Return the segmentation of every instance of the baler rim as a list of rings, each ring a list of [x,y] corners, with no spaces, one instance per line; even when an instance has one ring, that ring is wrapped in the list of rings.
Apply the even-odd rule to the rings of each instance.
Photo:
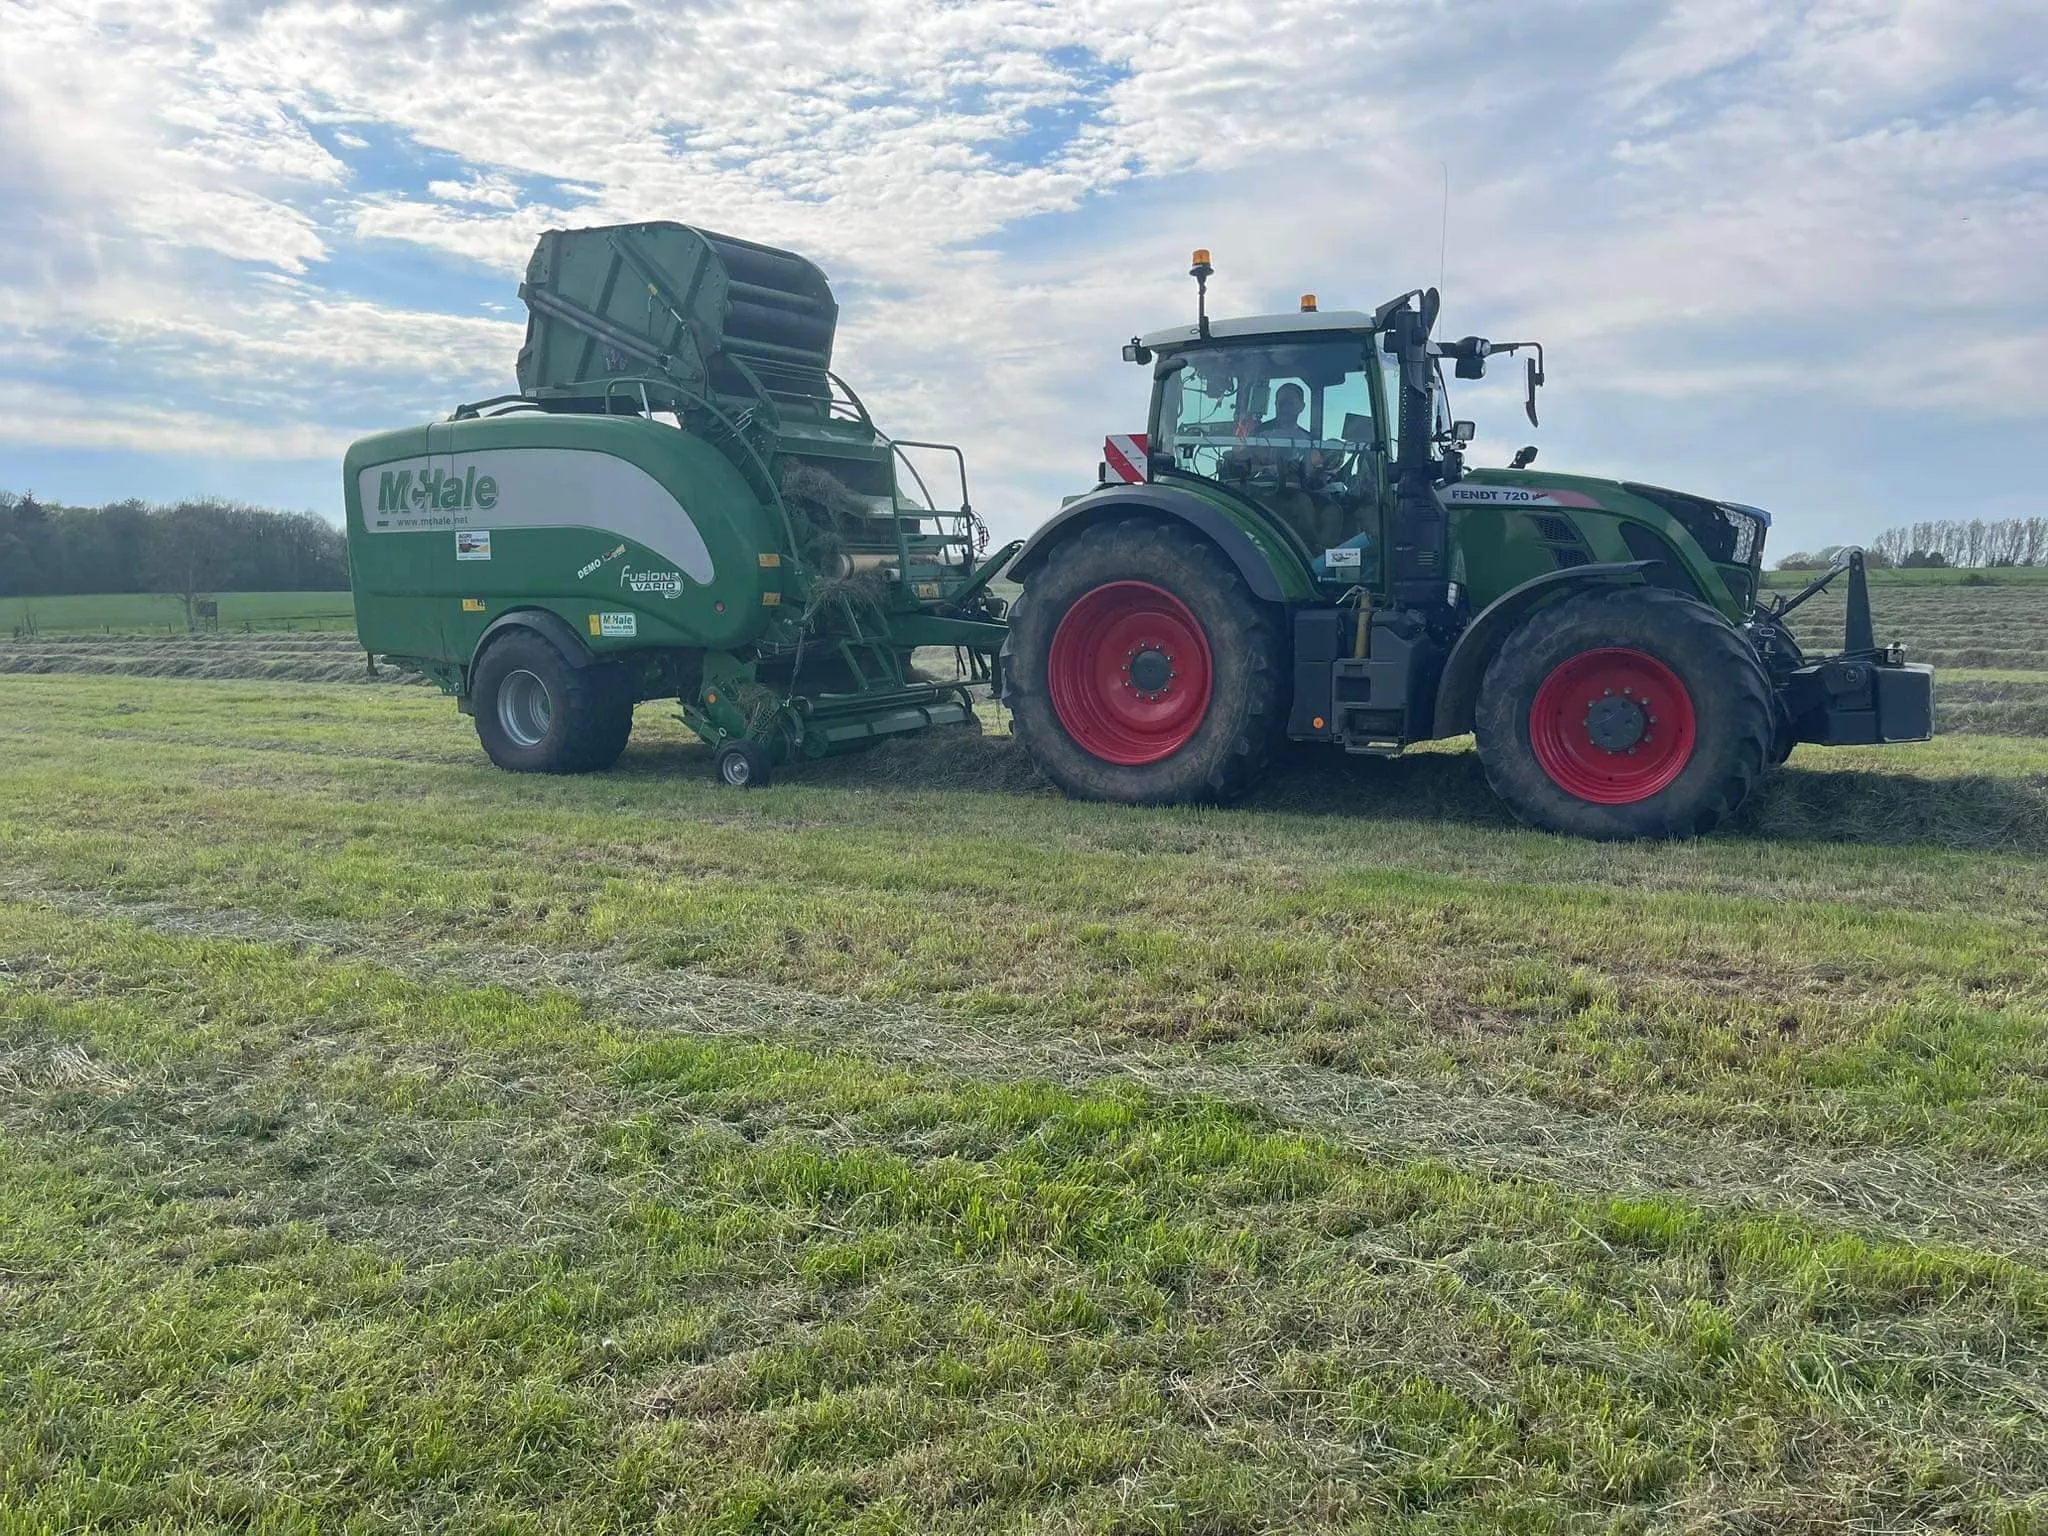
[[[509,672],[501,679],[496,690],[495,708],[499,726],[516,746],[531,749],[545,742],[553,726],[554,702],[544,680],[531,670],[520,668]]]

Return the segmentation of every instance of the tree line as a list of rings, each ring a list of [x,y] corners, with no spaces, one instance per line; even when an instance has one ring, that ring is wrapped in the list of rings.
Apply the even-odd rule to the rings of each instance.
[[[1923,521],[1887,528],[1866,545],[1867,563],[1880,568],[1977,568],[2048,567],[2048,516],[1998,519],[1944,519]],[[1827,569],[1846,546],[1830,546],[1819,551],[1791,553],[1776,562],[1779,570]]]
[[[310,512],[284,513],[212,498],[156,506],[133,499],[92,508],[42,504],[31,495],[0,491],[0,596],[32,597],[77,594],[167,593],[184,599],[190,615],[198,597],[225,591],[336,591],[349,587],[345,538],[337,528]]]

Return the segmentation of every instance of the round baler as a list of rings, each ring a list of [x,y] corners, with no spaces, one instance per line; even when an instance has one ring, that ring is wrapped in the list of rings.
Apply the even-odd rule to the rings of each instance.
[[[990,555],[957,448],[890,439],[830,367],[837,309],[822,272],[794,254],[673,223],[550,232],[539,241],[521,291],[530,313],[517,394],[462,407],[449,420],[365,439],[349,449],[344,474],[358,629],[366,649],[428,674],[473,711],[485,750],[508,770],[566,772],[605,768],[623,751],[636,701],[675,697],[687,722],[715,747],[722,782],[757,787],[780,762],[853,749],[890,735],[974,722],[972,688],[988,680],[1003,610],[987,583],[1014,548]],[[945,646],[962,660],[953,679],[925,678],[909,664],[919,646]],[[917,456],[957,471],[958,505],[934,502]]]

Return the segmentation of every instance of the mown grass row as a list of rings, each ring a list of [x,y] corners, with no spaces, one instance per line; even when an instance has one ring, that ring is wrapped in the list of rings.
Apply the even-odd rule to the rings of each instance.
[[[27,888],[100,892],[343,925],[385,943],[515,943],[577,954],[610,946],[632,961],[890,1002],[917,1002],[988,1023],[1294,1059],[1353,1074],[1533,1095],[1560,1108],[1845,1146],[1895,1143],[2038,1167],[2048,1156],[2048,954],[2041,855],[1727,838],[1688,847],[1608,849],[1501,828],[1496,811],[1467,822],[1265,812],[1143,812],[1016,794],[883,787],[965,757],[968,780],[1007,758],[1000,742],[936,743],[744,798],[711,787],[696,754],[653,731],[621,775],[557,783],[507,777],[478,766],[461,722],[430,702],[182,685],[139,705],[99,703],[15,736],[0,782],[8,796],[0,852]],[[2005,766],[1982,779],[2022,812],[2048,804],[2048,748],[1941,745],[1942,762]],[[1840,800],[1840,780],[1825,772],[1789,776],[1817,801]],[[1401,765],[1418,776],[1469,771],[1469,758]]]
[[[2048,1528],[2047,1273],[1964,1249],[1868,1240],[1769,1215],[1722,1215],[1673,1200],[1614,1201],[1445,1167],[1366,1160],[1212,1102],[969,1082],[749,1043],[652,1035],[563,997],[425,984],[284,946],[186,940],[0,904],[0,1506],[20,1529],[187,1527],[763,1531],[1584,1530],[1669,1525],[1794,1532],[1873,1526],[2013,1533]]]
[[[2029,581],[2008,580],[1998,585],[1971,586],[1948,583],[1872,585],[1872,610],[1879,643],[1904,643],[1909,659],[1936,665],[1938,694],[1942,689],[1943,673],[1952,669],[2048,669],[2048,587],[2039,578]],[[1790,622],[1801,643],[1812,651],[1832,651],[1842,647],[1846,585],[1839,580],[1835,588],[1795,610]]]

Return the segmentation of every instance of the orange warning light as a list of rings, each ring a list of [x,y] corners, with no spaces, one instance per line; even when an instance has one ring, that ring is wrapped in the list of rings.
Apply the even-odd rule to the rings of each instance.
[[[1313,313],[1318,312],[1317,296],[1313,293],[1304,293],[1300,299],[1300,311],[1304,313]]]

